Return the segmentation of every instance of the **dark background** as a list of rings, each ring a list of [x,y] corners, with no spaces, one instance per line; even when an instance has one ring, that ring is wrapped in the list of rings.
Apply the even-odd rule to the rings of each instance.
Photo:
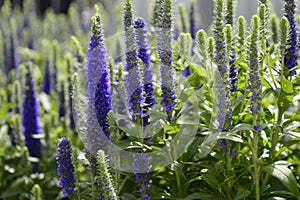
[[[69,6],[73,0],[29,0],[31,1],[35,1],[37,13],[41,16],[44,14],[46,9],[50,7],[53,7],[55,12],[58,13],[66,13],[68,9]],[[23,0],[9,0],[12,2],[12,6],[19,5],[20,5],[22,9],[22,4]],[[5,0],[0,0],[0,6],[2,6],[4,1]]]
[[[69,5],[73,2],[78,1],[86,1],[92,7],[96,2],[102,4],[103,8],[108,11],[110,18],[116,17],[113,11],[115,6],[118,4],[122,5],[123,0],[28,0],[31,1],[35,1],[37,13],[42,18],[46,9],[53,6],[55,13],[67,13]],[[213,0],[196,0],[198,9],[197,7],[198,12],[196,14],[196,20],[199,27],[198,28],[208,29],[212,22],[213,16]],[[240,15],[244,15],[248,21],[248,24],[252,16],[257,13],[258,0],[237,0],[238,4],[237,10],[236,17]],[[133,4],[138,15],[143,17],[147,19],[151,13],[151,6],[155,0],[132,0]],[[271,0],[272,5],[272,9],[279,17],[283,16],[281,11],[283,7],[283,0]],[[175,8],[177,3],[184,3],[189,9],[191,0],[174,0]],[[22,0],[10,0],[12,3],[12,5],[21,5]],[[0,6],[2,5],[4,0],[0,0]],[[297,0],[299,6],[300,0]]]

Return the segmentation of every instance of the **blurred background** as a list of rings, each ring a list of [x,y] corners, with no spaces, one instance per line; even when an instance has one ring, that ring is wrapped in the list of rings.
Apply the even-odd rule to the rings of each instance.
[[[213,14],[213,0],[196,0],[196,3],[198,12],[196,12],[198,28],[208,29],[212,22]],[[47,8],[52,7],[56,13],[67,13],[69,7],[72,2],[81,0],[31,0],[35,1],[36,9],[38,16],[43,17],[45,12]],[[109,24],[115,23],[116,14],[120,14],[120,10],[116,10],[119,5],[123,3],[123,0],[83,0],[86,2],[83,5],[87,6],[91,8],[96,3],[101,4],[106,11],[107,19]],[[237,0],[238,4],[236,18],[240,15],[245,15],[246,19],[250,20],[251,16],[255,14],[257,9],[258,0]],[[152,12],[152,6],[155,0],[132,0],[133,4],[135,5],[136,15],[141,16],[148,19]],[[278,0],[271,0],[272,4],[272,9],[276,12],[278,16],[281,16],[282,2],[284,1]],[[183,3],[189,8],[192,0],[175,0],[175,6],[179,3]],[[14,6],[19,5],[22,7],[22,0],[10,0]],[[112,26],[108,29],[106,34],[110,35],[114,34],[116,30]],[[2,5],[4,0],[0,0],[0,6]],[[300,0],[298,0],[298,5],[300,4]],[[177,8],[177,6],[174,7]],[[186,11],[189,12],[189,10]],[[119,19],[116,20],[119,21]]]

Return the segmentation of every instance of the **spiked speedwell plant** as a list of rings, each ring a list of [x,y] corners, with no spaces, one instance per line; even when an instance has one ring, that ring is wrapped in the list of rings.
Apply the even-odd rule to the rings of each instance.
[[[59,8],[64,2],[52,1],[54,9],[47,10],[43,16],[35,12],[34,1],[24,0],[22,5],[12,5],[10,0],[0,1],[0,186],[0,200],[55,199],[127,200],[172,199],[185,200],[200,199],[205,200],[280,199],[295,200],[300,199],[300,122],[299,33],[300,17],[296,0],[282,0],[278,1],[262,0],[252,1],[257,7],[257,13],[251,18],[236,15],[244,1],[238,0],[213,0],[213,20],[210,30],[201,29],[200,7],[202,2],[193,0],[178,4],[173,0],[153,0],[152,6],[142,9],[152,8],[151,16],[136,16],[135,5],[129,0],[105,0],[94,6],[91,1],[79,0],[72,3],[66,15],[58,14]],[[272,11],[276,3],[282,3],[281,15]]]

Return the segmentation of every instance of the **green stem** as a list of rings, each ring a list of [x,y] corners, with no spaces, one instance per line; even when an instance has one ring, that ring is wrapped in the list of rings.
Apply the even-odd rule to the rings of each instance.
[[[254,131],[253,135],[252,150],[253,151],[252,154],[254,168],[254,172],[255,188],[256,200],[260,200],[260,173],[258,159],[258,155],[259,137],[259,133],[258,131]],[[253,124],[255,127],[257,119],[257,115],[255,113],[253,120]]]
[[[80,173],[78,169],[78,159],[77,161],[78,154],[76,149],[74,149],[74,156],[75,166],[76,182],[77,189],[78,191],[77,196],[78,200],[82,199],[81,198],[81,193],[79,185],[79,175]]]
[[[229,146],[228,142],[226,142],[226,144],[228,148],[228,152],[226,153],[227,163],[227,178],[230,179],[229,181],[228,179],[227,189],[227,193],[228,199],[232,199],[232,183],[231,179],[230,178],[231,174],[232,160],[230,153],[231,149]]]
[[[182,196],[181,181],[181,177],[178,171],[176,169],[175,171],[176,179],[178,191],[178,196],[180,197]],[[174,158],[177,158],[177,153],[176,146],[174,146]],[[181,161],[182,160],[179,160],[179,165]]]

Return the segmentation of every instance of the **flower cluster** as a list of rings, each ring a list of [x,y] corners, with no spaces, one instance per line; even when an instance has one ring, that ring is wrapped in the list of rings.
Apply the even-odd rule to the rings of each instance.
[[[104,151],[100,150],[99,150],[97,154],[97,161],[98,165],[97,166],[97,176],[95,180],[95,182],[98,187],[100,193],[99,198],[99,199],[112,200],[116,200],[118,199],[114,188],[111,180],[111,176],[107,168],[107,162],[106,160]]]
[[[91,41],[89,47],[88,54],[87,77],[88,82],[87,93],[89,101],[89,109],[95,109],[97,119],[99,124],[103,130],[104,133],[108,138],[110,134],[108,122],[107,117],[108,113],[111,109],[111,89],[109,69],[108,58],[106,49],[104,41],[104,37],[103,30],[101,26],[101,17],[97,14],[93,19],[92,32]]]
[[[104,133],[108,138],[110,134],[108,119],[108,114],[111,109],[112,100],[111,97],[111,92],[110,75],[109,73],[105,71],[99,80],[95,93],[95,105],[96,115],[100,126],[101,126]]]
[[[217,65],[221,80],[219,83],[218,92],[218,107],[219,111],[218,115],[219,123],[219,127],[218,127],[220,131],[228,130],[232,124],[232,108],[230,97],[231,96],[230,91],[230,85],[228,65],[228,59],[224,29],[225,25],[224,20],[223,21],[224,15],[223,8],[224,4],[223,0],[215,0],[215,6],[214,10],[215,18],[214,30],[215,48],[215,55],[214,60]],[[225,117],[225,121],[223,120]],[[226,112],[226,114],[223,113]]]
[[[297,66],[298,52],[299,49],[298,44],[298,29],[295,18],[295,13],[296,5],[295,0],[285,0],[284,10],[285,10],[284,16],[287,18],[290,24],[290,32],[289,36],[288,43],[287,42],[288,47],[285,52],[284,61],[285,66],[290,70],[290,75],[294,75],[297,73],[296,72],[293,68]]]
[[[144,66],[143,70],[144,80],[145,104],[143,108],[145,109],[144,112],[145,112],[154,105],[155,98],[154,97],[154,91],[152,78],[153,74],[152,69],[150,65],[150,54],[148,46],[149,45],[148,36],[147,38],[146,21],[142,18],[137,18],[135,21],[135,26],[134,24],[136,34],[136,38],[138,47],[138,56],[143,62]],[[144,119],[144,125],[148,124],[149,120],[147,116],[145,116]],[[146,113],[143,114],[146,115]]]
[[[252,93],[251,98],[250,96],[251,101],[250,108],[252,114],[256,114],[260,112],[260,104],[262,100],[261,97],[261,86],[260,73],[258,57],[258,44],[257,46],[258,39],[258,26],[259,20],[258,16],[254,16],[253,19],[253,24],[251,36],[250,47],[249,62],[250,60],[250,69],[249,78],[250,86],[249,88]]]
[[[140,74],[140,68],[138,60],[138,54],[136,50],[137,48],[136,40],[136,36],[133,23],[133,13],[131,1],[127,0],[125,4],[124,11],[125,9],[124,18],[124,23],[126,42],[126,66],[125,70],[129,73],[128,74],[125,79],[126,81],[126,86],[128,98],[129,110],[131,112],[132,118],[135,122],[137,116],[143,116],[142,108],[144,104],[145,100],[143,92],[142,81]]]
[[[149,182],[149,157],[144,153],[135,153],[134,158],[133,166],[135,171],[134,174],[139,185],[139,189],[141,193],[144,200],[149,200],[151,199],[147,192],[150,188],[151,186]]]
[[[161,81],[162,95],[163,99],[162,103],[165,107],[165,110],[168,115],[169,120],[172,119],[171,112],[175,108],[176,104],[176,100],[175,87],[173,75],[174,75],[174,70],[172,66],[173,61],[172,56],[172,0],[165,0],[165,2],[160,2],[159,17],[157,35],[157,46],[160,59],[162,63],[160,70],[161,74]]]
[[[58,165],[57,169],[59,177],[60,177],[60,181],[59,185],[63,188],[63,192],[65,197],[72,197],[76,195],[75,184],[75,172],[74,167],[72,163],[72,150],[71,146],[70,141],[68,138],[64,137],[58,141],[58,155],[56,159],[57,165]]]
[[[30,156],[38,158],[42,158],[42,145],[40,139],[39,139],[33,136],[39,134],[42,132],[40,121],[39,110],[39,106],[34,87],[34,83],[29,66],[27,66],[26,79],[26,84],[25,97],[23,105],[23,114],[22,119],[23,129],[23,133],[25,136],[25,142],[29,152]]]

